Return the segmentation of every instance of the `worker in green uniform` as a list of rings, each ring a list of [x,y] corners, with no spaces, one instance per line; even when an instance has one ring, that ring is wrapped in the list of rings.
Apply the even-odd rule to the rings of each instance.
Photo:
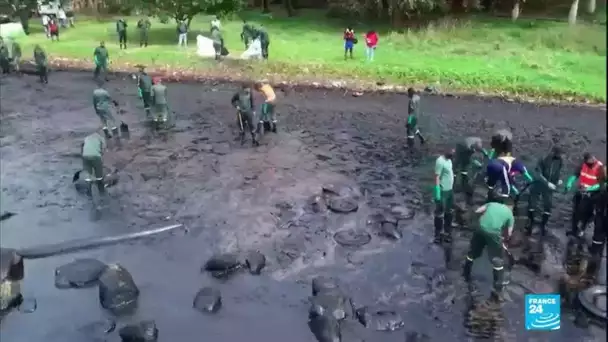
[[[435,203],[434,222],[435,231],[434,238],[434,243],[440,243],[444,241],[450,244],[451,240],[451,233],[453,214],[453,193],[454,175],[452,161],[455,150],[451,149],[436,159],[435,166],[435,175],[434,198]]]
[[[2,37],[0,37],[0,70],[1,68],[3,74],[8,74],[10,71],[10,62],[9,55],[10,55],[8,46],[7,45]]]
[[[126,22],[123,18],[119,18],[116,23],[116,29],[118,36],[120,49],[126,49],[127,47],[127,28],[128,26]]]
[[[482,214],[479,220],[479,228],[473,233],[463,270],[463,276],[467,282],[471,282],[471,272],[474,261],[480,257],[485,247],[492,264],[493,270],[493,284],[492,299],[500,301],[502,298],[503,287],[509,283],[511,264],[506,243],[512,233],[515,220],[512,211],[512,205],[507,205],[496,202],[489,202],[476,210],[476,213]]]
[[[247,49],[254,38],[255,34],[255,30],[252,25],[251,25],[244,20],[243,21],[242,31],[240,37],[241,37],[241,41],[245,44],[245,48]]]
[[[251,87],[247,84],[244,84],[240,90],[234,94],[231,100],[232,105],[237,109],[237,121],[240,131],[241,146],[245,141],[246,130],[250,131],[253,146],[259,146],[259,142],[257,141],[256,130],[257,132],[256,126],[258,122],[256,118],[254,101]]]
[[[8,38],[11,42],[11,51],[10,58],[12,67],[18,74],[20,71],[20,64],[22,55],[22,51],[19,43],[12,38]]]
[[[151,27],[151,23],[148,17],[147,17],[140,19],[137,24],[137,28],[139,29],[140,35],[140,47],[147,47],[148,45],[149,31]]]
[[[84,140],[82,147],[82,153],[83,169],[86,173],[86,181],[96,181],[100,194],[105,192],[103,159],[103,155],[107,146],[104,137],[97,132],[88,135]]]
[[[166,86],[162,84],[162,81],[160,77],[155,77],[153,81],[153,85],[151,89],[152,97],[152,105],[154,112],[153,121],[157,126],[161,126],[166,127],[168,119],[169,112],[167,100],[167,91]]]
[[[256,30],[256,37],[260,39],[262,54],[263,59],[268,59],[269,57],[269,43],[270,45],[269,35],[265,28],[262,26]]]
[[[96,113],[99,117],[101,121],[103,126],[103,130],[106,138],[111,138],[113,134],[114,136],[118,137],[118,129],[116,125],[116,121],[113,115],[112,110],[113,112],[112,105],[117,106],[117,102],[112,99],[108,91],[104,89],[102,81],[98,81],[98,86],[93,92],[93,101],[94,109]],[[112,134],[108,128],[108,124],[111,124],[111,128]]]
[[[36,66],[37,71],[39,75],[41,83],[48,84],[48,69],[47,56],[45,52],[40,45],[36,45],[34,49],[34,59]]]
[[[213,45],[215,52],[215,58],[216,60],[220,60],[222,53],[222,49],[224,42],[220,29],[214,26],[211,30],[211,38],[213,41]]]
[[[531,235],[533,230],[538,201],[542,198],[542,209],[543,209],[540,227],[541,231],[541,237],[546,236],[546,226],[549,220],[551,214],[553,193],[562,182],[560,179],[561,172],[563,165],[562,150],[558,146],[554,146],[549,154],[538,161],[536,168],[536,176],[530,187],[530,193],[528,201],[528,221],[526,225],[526,234]]]
[[[408,115],[406,127],[407,139],[407,143],[409,147],[413,147],[415,137],[418,136],[421,144],[425,144],[425,139],[421,134],[417,126],[417,122],[420,111],[420,105],[421,99],[419,95],[413,88],[408,88],[407,92],[409,100],[408,103]]]
[[[466,201],[467,205],[471,205],[473,199],[474,187],[472,183],[476,180],[469,178],[469,172],[473,173],[473,168],[478,169],[482,169],[482,161],[475,158],[476,153],[481,153],[486,158],[490,158],[490,153],[483,148],[482,138],[477,137],[468,137],[456,145],[454,165],[455,171],[460,180],[460,186],[466,197]]]
[[[138,94],[141,99],[142,99],[146,116],[146,120],[149,121],[152,119],[150,111],[152,98],[152,79],[145,71],[145,67],[140,65],[139,68],[139,72],[137,76],[137,80]]]
[[[109,60],[109,55],[108,51],[105,46],[105,42],[101,41],[99,46],[95,48],[94,53],[94,57],[95,67],[94,76],[97,80],[102,72],[105,80],[108,81],[107,75]]]

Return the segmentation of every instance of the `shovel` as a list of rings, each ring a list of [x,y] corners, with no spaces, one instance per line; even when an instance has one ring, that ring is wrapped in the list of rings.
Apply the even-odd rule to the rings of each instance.
[[[123,138],[128,140],[129,138],[130,140],[130,132],[128,124],[124,123],[126,122],[121,122],[120,127],[120,133]]]

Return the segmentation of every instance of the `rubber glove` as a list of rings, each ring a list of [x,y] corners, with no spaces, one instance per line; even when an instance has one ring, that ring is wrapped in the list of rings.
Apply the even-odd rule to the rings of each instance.
[[[572,189],[572,187],[577,180],[577,177],[575,176],[570,176],[566,182],[565,191],[568,192]]]
[[[548,182],[547,185],[549,189],[553,191],[556,190],[556,185],[550,182]]]
[[[472,162],[474,166],[481,168],[482,167],[482,163],[481,162],[477,160],[473,160],[473,162]]]
[[[493,159],[495,155],[495,151],[496,150],[492,149],[488,152],[487,151],[487,156],[489,159]]]
[[[511,190],[515,196],[519,195],[520,193],[518,189],[513,185],[511,185]]]
[[[138,95],[140,99],[141,97],[142,99],[143,95],[141,88],[138,87]]]
[[[95,54],[94,59],[94,61],[97,67],[98,65],[99,67],[99,61],[97,56]]]
[[[524,178],[529,182],[533,182],[534,179],[533,178],[527,170],[526,170],[524,174]]]
[[[591,192],[598,191],[600,188],[600,184],[595,184],[595,185],[588,187],[584,190],[587,192]]]
[[[433,189],[433,192],[434,196],[433,196],[435,201],[440,201],[441,199],[441,190],[439,185],[435,185]]]

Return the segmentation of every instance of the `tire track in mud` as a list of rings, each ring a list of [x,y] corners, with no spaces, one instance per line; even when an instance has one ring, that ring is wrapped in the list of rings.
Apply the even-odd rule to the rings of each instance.
[[[590,109],[546,107],[501,103],[495,100],[459,100],[437,97],[424,97],[421,128],[430,138],[421,155],[411,155],[405,147],[406,96],[372,93],[355,99],[341,92],[287,91],[279,94],[281,102],[278,108],[281,133],[267,137],[264,146],[254,149],[237,144],[234,111],[228,103],[233,90],[229,85],[218,85],[210,92],[207,86],[169,84],[170,108],[177,113],[177,128],[166,142],[145,139],[140,122],[144,117],[132,82],[112,81],[108,86],[127,113],[120,115],[135,132],[122,150],[108,152],[106,165],[121,168],[121,182],[111,190],[112,202],[108,222],[99,222],[81,231],[61,226],[66,219],[79,226],[87,226],[87,200],[76,196],[70,183],[72,173],[80,167],[79,159],[66,157],[77,152],[83,137],[99,125],[89,103],[94,84],[81,74],[59,73],[53,75],[54,88],[44,88],[32,78],[2,80],[1,98],[2,210],[27,211],[29,218],[13,218],[15,224],[27,224],[26,237],[11,231],[6,241],[30,246],[41,239],[61,239],[98,230],[122,232],[174,220],[187,224],[193,233],[190,241],[165,241],[159,268],[176,267],[171,273],[187,270],[213,252],[259,249],[269,257],[268,273],[273,279],[287,283],[304,281],[319,273],[338,275],[355,298],[370,305],[380,303],[400,308],[409,330],[418,327],[431,337],[439,338],[436,326],[460,336],[464,333],[457,319],[465,310],[458,278],[450,265],[446,269],[443,250],[429,244],[432,228],[428,218],[428,183],[432,178],[430,163],[443,146],[454,143],[468,135],[478,135],[487,141],[495,129],[507,127],[514,132],[516,153],[528,162],[528,168],[557,141],[566,151],[570,168],[585,148],[600,156],[605,156],[605,112]],[[311,210],[311,201],[327,184],[347,184],[361,192],[358,211],[347,215]],[[303,309],[296,303],[273,306],[275,285],[265,283],[255,290],[233,284],[229,291],[241,301],[264,302],[278,312]],[[334,233],[348,229],[363,229],[372,235],[371,242],[357,249],[343,247],[333,242]],[[568,221],[570,199],[558,194],[551,226],[561,235],[559,222]],[[379,236],[378,217],[396,224],[404,236],[395,243]],[[121,252],[112,257],[132,260],[138,253],[154,259],[146,247],[130,246],[129,253]],[[373,335],[374,341],[403,340],[401,332],[392,337]],[[455,256],[466,248],[466,241],[455,241]],[[508,330],[522,330],[520,322],[508,322]],[[228,341],[235,336],[218,332],[218,341]],[[138,274],[149,282],[160,281],[147,273]],[[250,291],[261,291],[260,298],[251,299]],[[395,209],[407,216],[396,220]],[[7,220],[6,231],[16,227]],[[286,295],[293,296],[297,291],[289,288]],[[183,282],[198,282],[189,276]]]

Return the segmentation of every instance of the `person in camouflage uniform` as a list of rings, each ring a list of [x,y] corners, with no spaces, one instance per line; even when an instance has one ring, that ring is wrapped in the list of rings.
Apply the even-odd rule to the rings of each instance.
[[[455,177],[459,177],[461,190],[465,193],[467,205],[472,205],[474,188],[472,182],[476,181],[469,178],[469,172],[473,171],[473,167],[481,170],[482,162],[474,158],[476,153],[481,153],[485,158],[489,157],[489,153],[483,149],[482,139],[478,137],[468,137],[456,145],[454,167],[456,173]]]
[[[167,99],[167,90],[160,77],[155,77],[153,81],[153,85],[151,89],[152,97],[152,106],[154,111],[153,120],[157,125],[162,125],[166,127],[169,117],[169,111]]]
[[[34,59],[41,83],[48,84],[48,68],[47,57],[45,51],[39,46],[41,45],[36,45],[34,49]]]
[[[0,69],[2,69],[2,73],[7,75],[10,71],[10,62],[9,55],[10,55],[8,46],[7,45],[2,37],[0,37]]]
[[[147,47],[148,45],[149,31],[151,27],[151,23],[148,17],[144,18],[143,18],[138,21],[137,26],[140,32],[140,47]]]
[[[245,44],[245,48],[247,49],[255,37],[256,31],[255,33],[255,28],[244,20],[243,19],[243,23],[241,35],[241,41]]]
[[[93,103],[94,109],[96,113],[102,122],[103,128],[104,133],[107,138],[111,138],[113,133],[118,138],[118,129],[116,125],[116,121],[113,115],[113,111],[112,104],[117,107],[117,102],[112,99],[108,91],[103,88],[103,82],[98,80],[98,86],[93,92]],[[107,124],[111,124],[111,128],[112,134],[111,134]]]
[[[116,29],[118,36],[120,49],[126,49],[127,47],[127,28],[128,26],[126,22],[123,18],[121,18],[117,20],[116,25]]]
[[[262,25],[260,28],[256,30],[256,37],[260,39],[262,54],[263,59],[268,59],[269,57],[269,43],[270,45],[269,35],[265,28]]]
[[[141,99],[142,99],[146,116],[146,120],[148,121],[152,120],[150,111],[152,99],[152,79],[145,71],[145,66],[139,66],[139,72],[137,76],[137,80],[138,94]]]
[[[215,52],[215,58],[216,60],[220,60],[222,56],[222,51],[224,43],[224,40],[221,32],[219,28],[215,27],[212,27],[211,32],[211,38],[213,41],[213,45]]]
[[[419,139],[421,144],[425,144],[425,140],[417,126],[418,121],[418,117],[420,113],[420,97],[413,88],[408,88],[407,92],[409,100],[408,103],[408,114],[406,128],[407,138],[407,142],[409,147],[413,147],[414,143],[414,138],[417,136]]]
[[[257,141],[256,130],[256,126],[257,122],[255,112],[255,108],[251,86],[244,84],[240,90],[234,94],[231,100],[232,105],[237,109],[237,123],[239,126],[240,131],[241,145],[243,145],[245,141],[246,129],[250,131],[253,146],[259,146],[259,142]]]
[[[18,73],[20,72],[20,64],[22,55],[22,51],[19,43],[12,38],[10,38],[11,44],[11,51],[10,58],[11,64],[13,69]]]
[[[86,174],[86,181],[94,181],[96,182],[100,193],[105,193],[103,157],[107,147],[104,137],[97,132],[95,132],[87,136],[84,140],[81,153],[83,165],[83,170]]]
[[[95,48],[94,53],[94,57],[95,67],[94,76],[97,80],[101,74],[103,74],[105,80],[108,81],[107,73],[108,69],[109,59],[109,53],[105,46],[105,42],[101,41],[99,46]]]

